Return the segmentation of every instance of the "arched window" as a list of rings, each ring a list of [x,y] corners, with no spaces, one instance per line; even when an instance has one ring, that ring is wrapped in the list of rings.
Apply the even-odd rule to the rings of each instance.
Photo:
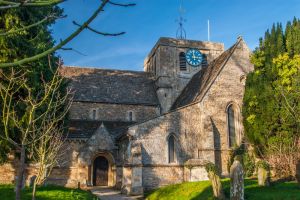
[[[202,61],[201,66],[205,67],[208,66],[207,55],[206,54],[202,54]]]
[[[96,111],[97,110],[93,109],[92,114],[92,119],[95,120],[96,120]]]
[[[129,111],[128,114],[128,120],[131,121],[129,122],[134,121],[134,115],[133,111]]]
[[[184,52],[180,52],[179,57],[179,61],[180,71],[186,71],[187,70],[186,63],[186,57]]]
[[[175,137],[172,135],[170,135],[168,139],[168,155],[169,163],[174,163],[175,161]]]
[[[236,145],[236,135],[235,118],[235,114],[233,104],[232,104],[228,106],[227,111],[228,128],[229,140],[229,147],[234,147],[232,146]]]

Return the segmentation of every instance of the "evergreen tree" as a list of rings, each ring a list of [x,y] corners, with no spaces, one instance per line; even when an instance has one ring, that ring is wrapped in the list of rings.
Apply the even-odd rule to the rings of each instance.
[[[291,148],[296,148],[295,143],[299,138],[300,134],[299,130],[300,110],[299,96],[300,92],[299,88],[300,78],[300,22],[298,19],[294,19],[292,23],[288,22],[284,31],[280,23],[273,24],[271,31],[267,30],[263,39],[260,39],[259,46],[253,53],[251,60],[254,65],[254,71],[248,75],[246,83],[246,88],[244,97],[243,110],[245,133],[249,142],[252,143],[256,151],[257,155],[263,157],[277,154],[279,150],[274,147],[280,145],[283,155],[297,150]]]
[[[31,7],[0,10],[0,62],[11,62],[21,57],[29,57],[46,50],[50,48],[54,45],[54,41],[51,35],[51,29],[48,27],[53,24],[56,18],[62,16],[62,9],[56,6],[49,6],[47,7]],[[21,66],[16,68],[17,71],[26,71],[27,76],[26,78],[30,84],[33,94],[37,94],[40,90],[42,82],[44,81],[48,82],[52,78],[53,74],[57,67],[58,56],[52,53],[49,57],[45,57],[34,62],[26,64],[26,66]],[[10,150],[10,145],[4,140],[0,139],[0,162],[4,162],[7,158],[7,154]],[[44,19],[46,19],[44,22],[37,26],[21,31],[16,31],[24,27],[35,23]],[[26,107],[21,105],[18,109],[20,115],[24,115],[24,120],[26,120]],[[21,91],[15,98],[17,100],[21,98],[25,98],[27,94]],[[18,131],[11,124],[11,131],[18,139]],[[0,70],[5,74],[9,74],[11,69],[7,68]],[[7,84],[0,76],[0,86]],[[3,136],[1,132],[3,129],[3,124],[0,123],[0,134]],[[51,63],[52,68],[49,67],[49,63]],[[0,102],[0,108],[2,108],[1,101]],[[3,34],[8,32],[12,34]]]

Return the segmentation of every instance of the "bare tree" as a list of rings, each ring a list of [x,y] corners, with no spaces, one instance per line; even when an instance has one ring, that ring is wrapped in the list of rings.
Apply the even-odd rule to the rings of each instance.
[[[16,150],[20,152],[20,163],[18,171],[18,177],[16,185],[16,199],[20,200],[20,192],[22,187],[23,177],[25,169],[26,152],[31,152],[31,156],[39,165],[39,170],[37,182],[42,181],[40,173],[42,173],[46,170],[52,169],[59,157],[58,154],[63,141],[63,133],[60,124],[68,111],[70,106],[69,92],[65,93],[60,92],[61,86],[63,79],[58,75],[58,71],[54,72],[54,76],[50,82],[44,82],[42,88],[37,94],[33,94],[26,78],[26,72],[16,72],[12,67],[10,75],[6,75],[1,72],[1,76],[7,84],[0,83],[0,92],[2,103],[1,121],[4,126],[4,134],[0,135],[1,138],[6,140],[14,146]],[[21,105],[26,107],[26,112],[15,109]],[[10,128],[12,127],[19,132],[18,137],[15,138],[14,131]],[[20,90],[26,97],[19,97]]]
[[[36,186],[42,184],[51,173],[53,168],[58,165],[61,161],[62,155],[62,148],[66,139],[65,128],[62,123],[64,118],[69,110],[72,102],[72,95],[69,89],[65,92],[55,91],[51,94],[55,95],[55,99],[48,101],[48,109],[41,118],[39,124],[34,124],[35,133],[33,134],[32,139],[39,138],[34,142],[32,144],[30,150],[32,154],[32,159],[34,163],[38,164],[38,171],[35,179],[33,185],[32,199],[35,199],[36,190]],[[58,75],[58,69],[53,78],[53,84],[51,87],[48,82],[44,84],[47,89],[52,91],[52,88],[60,88],[64,80]]]
[[[66,137],[64,127],[61,123],[63,119],[67,113],[71,105],[71,96],[69,92],[63,94],[56,94],[56,100],[49,105],[51,111],[46,113],[41,123],[38,127],[36,125],[35,129],[38,136],[33,136],[40,138],[32,144],[31,151],[33,155],[33,162],[38,164],[38,171],[35,179],[33,185],[32,200],[36,199],[35,198],[36,190],[36,186],[42,184],[51,173],[53,168],[61,163],[62,153],[62,148],[64,144]],[[62,80],[57,80],[56,84],[60,85]],[[58,117],[56,114],[60,113]]]

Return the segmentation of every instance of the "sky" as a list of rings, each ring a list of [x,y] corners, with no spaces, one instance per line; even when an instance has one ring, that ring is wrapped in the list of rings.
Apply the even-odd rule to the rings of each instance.
[[[133,7],[119,7],[108,5],[100,15],[92,22],[91,27],[99,31],[112,33],[125,31],[127,34],[116,37],[105,37],[86,30],[64,47],[74,49],[73,51],[61,50],[57,52],[62,58],[65,65],[87,67],[94,67],[127,70],[143,70],[143,63],[145,58],[160,37],[176,37],[176,31],[178,28],[178,21],[180,0],[114,0],[115,2],[130,3],[136,3],[137,5]],[[300,0],[182,0],[185,12],[183,16],[186,20],[184,24],[187,39],[206,41],[208,40],[207,27],[207,21],[210,20],[210,41],[225,43],[225,50],[235,43],[238,36],[242,36],[252,51],[257,46],[259,38],[263,36],[266,30],[271,27],[273,23],[280,22],[285,26],[286,22],[294,17],[300,18]],[[52,28],[54,38],[57,42],[65,38],[77,28],[72,22],[82,23],[92,14],[99,4],[100,0],[69,0],[60,5],[68,17],[58,20]]]

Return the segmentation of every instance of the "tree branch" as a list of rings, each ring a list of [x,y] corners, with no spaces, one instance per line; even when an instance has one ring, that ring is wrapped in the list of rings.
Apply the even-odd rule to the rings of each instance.
[[[91,31],[96,33],[97,34],[105,36],[119,36],[124,34],[127,32],[112,33],[107,33],[98,31],[88,26],[85,28]],[[77,23],[77,22],[73,21],[73,24],[80,27],[83,26]]]
[[[120,3],[116,3],[111,1],[107,2],[112,5],[118,6],[125,7],[135,6],[137,4],[133,3],[124,4]]]
[[[86,56],[87,56],[87,55],[73,48],[61,48],[61,50],[70,51],[75,51],[73,52],[80,54],[78,55]]]
[[[27,7],[34,7],[55,5],[63,2],[67,0],[58,0],[40,1],[29,1],[27,0],[19,3],[11,1],[0,0],[0,10],[10,9],[10,8]]]
[[[19,66],[20,66],[29,62],[31,62],[46,56],[49,54],[50,54],[61,48],[72,40],[86,28],[98,15],[103,9],[108,2],[110,0],[103,0],[101,4],[88,19],[86,22],[85,21],[81,27],[80,27],[75,31],[68,37],[57,45],[41,53],[34,56],[28,58],[24,58],[20,60],[10,63],[0,63],[0,68]]]
[[[23,27],[19,29],[14,30],[12,29],[6,32],[0,32],[0,36],[4,36],[20,32],[31,28],[39,25],[45,22],[50,19],[56,19],[60,18],[60,17],[52,15],[48,16],[47,16],[41,20],[37,22],[27,26]]]

